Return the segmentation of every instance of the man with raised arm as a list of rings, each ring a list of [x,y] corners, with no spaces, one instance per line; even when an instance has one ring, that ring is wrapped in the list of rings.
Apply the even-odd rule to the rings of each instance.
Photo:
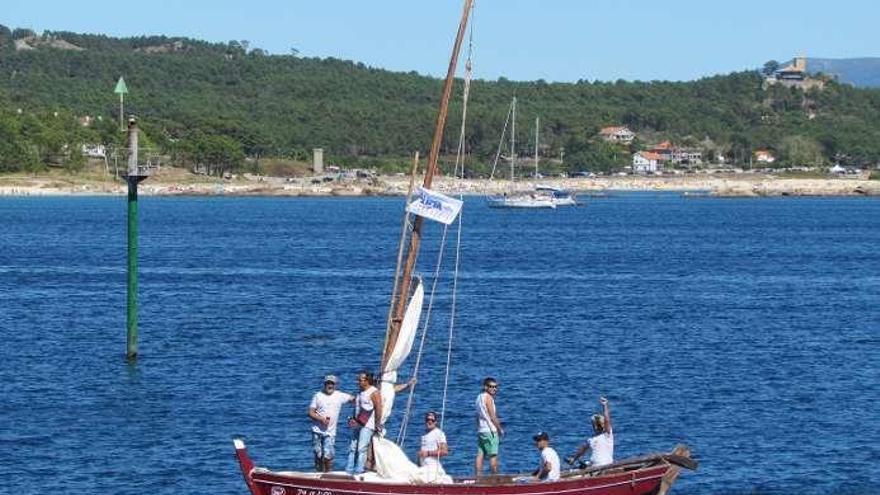
[[[591,419],[594,435],[590,438],[580,447],[576,453],[566,458],[566,462],[572,466],[587,450],[591,450],[590,462],[590,466],[597,467],[612,464],[613,460],[614,440],[610,412],[610,408],[607,398],[601,397],[599,401],[603,408],[603,415],[594,414]]]

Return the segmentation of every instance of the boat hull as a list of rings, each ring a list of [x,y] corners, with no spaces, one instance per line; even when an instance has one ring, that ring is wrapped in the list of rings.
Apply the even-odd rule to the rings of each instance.
[[[458,479],[452,484],[416,484],[375,481],[362,481],[347,475],[328,473],[275,472],[254,466],[243,445],[236,442],[236,450],[246,483],[253,495],[648,495],[665,494],[678,474],[679,467],[660,455],[620,462],[606,468],[565,472],[561,481],[516,483],[517,478],[509,476],[479,479]]]
[[[497,197],[491,197],[487,199],[488,206],[492,208],[508,208],[531,209],[552,209],[557,206],[551,199],[537,198]]]

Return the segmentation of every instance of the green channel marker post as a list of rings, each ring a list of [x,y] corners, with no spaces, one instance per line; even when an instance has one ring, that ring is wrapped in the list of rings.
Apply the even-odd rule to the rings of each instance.
[[[131,116],[128,123],[128,161],[127,165],[128,201],[128,222],[127,231],[128,237],[127,262],[127,345],[126,358],[130,361],[136,360],[138,353],[138,306],[137,302],[138,286],[138,184],[149,176],[150,168],[138,166],[138,128],[136,118]]]

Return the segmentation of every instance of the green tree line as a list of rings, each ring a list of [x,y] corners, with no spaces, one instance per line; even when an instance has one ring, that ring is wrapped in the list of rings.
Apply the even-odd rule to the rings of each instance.
[[[218,43],[160,36],[124,38],[51,31],[38,36],[28,29],[0,28],[0,171],[32,170],[57,162],[76,168],[76,150],[84,143],[122,144],[118,122],[118,96],[112,93],[116,80],[123,75],[131,92],[126,97],[126,113],[137,114],[144,136],[162,151],[187,164],[208,166],[216,173],[247,167],[245,157],[308,159],[313,147],[323,147],[328,160],[345,165],[404,170],[413,151],[428,151],[442,81],[414,73],[396,73],[338,59],[268,54],[243,40]],[[604,82],[583,80],[571,83],[526,82],[474,80],[468,108],[467,150],[477,171],[485,171],[495,154],[511,97],[518,96],[518,152],[525,157],[533,154],[534,117],[541,116],[540,153],[549,169],[609,171],[629,163],[632,153],[644,145],[664,140],[704,150],[705,156],[723,156],[737,163],[747,163],[756,148],[774,149],[782,164],[824,164],[835,162],[856,165],[880,162],[880,89],[859,89],[829,81],[824,90],[805,91],[775,86],[764,88],[761,74],[755,70],[687,82]],[[598,130],[608,125],[625,125],[638,134],[637,142],[628,146],[612,145],[597,138]],[[450,107],[449,130],[460,127],[461,92]],[[445,154],[457,149],[457,131],[447,132],[443,147]],[[33,50],[16,50],[15,40],[41,40]],[[51,40],[62,40],[83,50],[52,48]],[[79,125],[78,117],[93,116],[90,127]]]

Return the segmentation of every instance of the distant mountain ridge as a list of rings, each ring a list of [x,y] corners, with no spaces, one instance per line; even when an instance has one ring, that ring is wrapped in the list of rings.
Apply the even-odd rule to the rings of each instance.
[[[835,59],[823,58],[807,58],[807,69],[811,74],[820,72],[836,76],[840,82],[851,84],[857,87],[880,87],[880,57],[864,57],[860,58]]]

